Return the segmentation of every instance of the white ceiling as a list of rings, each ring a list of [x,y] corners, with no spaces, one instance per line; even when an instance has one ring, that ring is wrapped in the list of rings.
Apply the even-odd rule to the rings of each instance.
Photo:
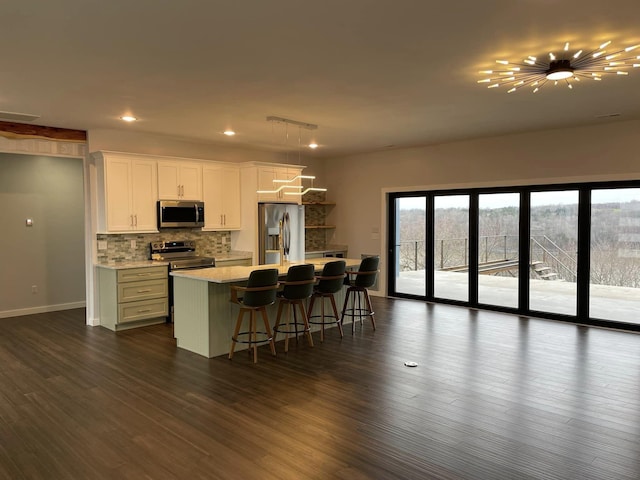
[[[640,42],[640,2],[636,0],[502,0],[498,1],[354,0],[58,0],[54,1],[5,1],[0,6],[0,110],[40,115],[35,124],[76,129],[122,129],[172,135],[203,142],[243,145],[267,149],[297,148],[299,129],[290,127],[286,146],[283,127],[265,121],[271,115],[317,124],[318,157],[444,142],[499,134],[640,118],[640,68],[627,77],[611,76],[600,82],[582,82],[573,89],[548,85],[536,95],[523,90],[508,95],[502,88],[489,89],[477,83],[480,69],[493,68],[495,58],[518,59],[560,50],[566,40],[577,48],[592,49],[609,38],[619,48]],[[141,118],[136,124],[125,124],[118,118],[126,112]],[[232,139],[220,134],[228,126],[238,132]],[[301,130],[301,143],[309,142],[311,131]],[[597,116],[614,113],[621,116],[603,119]]]

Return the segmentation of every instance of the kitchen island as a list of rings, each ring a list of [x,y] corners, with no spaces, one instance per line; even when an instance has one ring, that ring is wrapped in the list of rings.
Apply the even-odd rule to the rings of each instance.
[[[337,259],[333,258],[318,258],[300,262],[293,262],[283,265],[236,266],[172,272],[174,293],[174,333],[178,347],[210,358],[228,353],[232,334],[238,313],[238,306],[230,302],[231,294],[231,285],[244,284],[252,271],[260,269],[277,268],[283,278],[291,265],[308,263],[314,265],[318,274],[326,264]],[[357,269],[361,263],[359,259],[343,259],[346,263],[348,269]],[[336,304],[341,308],[347,288],[335,294]],[[274,325],[277,309],[273,306],[268,309],[270,325]]]

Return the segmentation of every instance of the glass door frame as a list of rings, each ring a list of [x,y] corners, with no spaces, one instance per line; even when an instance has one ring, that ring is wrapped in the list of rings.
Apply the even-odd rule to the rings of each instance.
[[[634,331],[640,332],[640,324],[635,324],[589,317],[590,289],[591,208],[591,189],[640,188],[640,180],[618,181],[553,184],[446,190],[431,190],[404,192],[391,192],[387,194],[387,215],[388,225],[387,252],[387,295],[391,297],[416,299],[431,302],[442,303],[545,318],[573,323]],[[425,230],[426,252],[434,252],[434,197],[440,195],[456,195],[469,194],[469,301],[462,301],[439,298],[434,296],[434,278],[435,260],[433,255],[427,255],[425,262],[425,296],[406,294],[395,291],[396,285],[395,278],[396,272],[395,257],[396,217],[395,206],[396,198],[426,196],[426,226]],[[529,300],[530,289],[529,272],[530,254],[529,250],[531,205],[530,196],[531,192],[559,191],[564,190],[578,190],[578,215],[576,315],[570,315],[540,311],[530,309]],[[478,231],[479,209],[479,194],[503,192],[520,193],[519,238],[519,271],[528,273],[518,275],[518,308],[513,308],[478,303],[478,263],[479,246]]]
[[[433,218],[433,202],[431,197],[420,192],[399,192],[387,194],[387,216],[388,226],[387,230],[388,234],[387,245],[388,258],[387,279],[387,288],[388,292],[393,292],[393,297],[415,299],[421,300],[433,297],[433,276],[432,272],[434,260],[433,255],[427,254],[433,251],[433,224],[429,219]],[[396,200],[402,198],[419,197],[426,196],[425,246],[425,296],[399,292],[396,291],[396,260],[398,252],[396,250],[397,245],[396,241],[398,234],[396,230],[399,220],[397,215]]]

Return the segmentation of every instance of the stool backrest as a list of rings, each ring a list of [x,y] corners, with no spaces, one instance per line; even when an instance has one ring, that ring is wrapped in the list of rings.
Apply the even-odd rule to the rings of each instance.
[[[288,271],[283,290],[283,296],[288,299],[295,300],[309,298],[313,292],[315,273],[315,269],[313,265],[309,264],[299,265],[291,266]],[[297,285],[286,284],[289,282],[304,282],[307,281],[307,283]]]
[[[324,265],[321,277],[339,277],[331,280],[320,279],[320,280],[317,286],[317,290],[324,293],[337,293],[342,287],[344,282],[346,266],[346,262],[342,260],[337,261],[333,261]]]
[[[372,256],[363,258],[358,271],[365,273],[356,275],[356,277],[353,283],[354,286],[368,288],[373,286],[376,283],[379,264],[379,256]]]
[[[247,306],[256,307],[269,305],[275,302],[277,290],[277,288],[267,290],[251,291],[245,291],[243,294],[243,298],[242,303]],[[251,272],[247,284],[247,288],[273,286],[278,284],[278,269],[266,269],[264,270],[255,270]]]

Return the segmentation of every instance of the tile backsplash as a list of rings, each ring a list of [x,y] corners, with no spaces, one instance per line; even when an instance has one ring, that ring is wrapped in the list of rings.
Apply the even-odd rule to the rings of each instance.
[[[230,232],[226,231],[207,232],[193,229],[170,229],[159,233],[143,234],[97,234],[97,242],[102,242],[106,242],[106,249],[97,248],[97,263],[138,261],[150,259],[150,243],[155,241],[196,240],[196,254],[206,256],[212,256],[229,253],[231,245],[231,237]],[[135,241],[135,248],[132,248],[132,241]],[[98,243],[98,247],[103,246]]]

